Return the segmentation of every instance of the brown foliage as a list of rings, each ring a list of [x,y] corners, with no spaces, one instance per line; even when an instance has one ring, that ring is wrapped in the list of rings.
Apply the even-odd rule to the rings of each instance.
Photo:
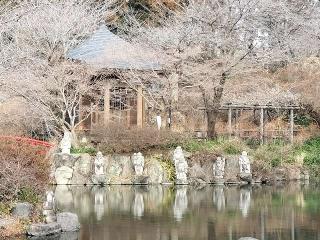
[[[95,140],[100,143],[99,146],[100,150],[107,153],[119,153],[139,151],[155,148],[159,148],[171,146],[174,146],[182,142],[187,138],[187,134],[182,134],[170,131],[171,130],[163,130],[159,131],[158,129],[150,127],[138,128],[132,128],[128,129],[120,125],[112,124],[106,127],[101,127],[92,134]]]
[[[21,142],[17,143],[17,142],[6,141],[0,143],[0,201],[9,201],[18,198],[21,191],[26,190],[30,191],[34,193],[42,192],[43,189],[48,180],[50,167],[49,163],[45,157],[45,150],[41,147],[31,146]]]

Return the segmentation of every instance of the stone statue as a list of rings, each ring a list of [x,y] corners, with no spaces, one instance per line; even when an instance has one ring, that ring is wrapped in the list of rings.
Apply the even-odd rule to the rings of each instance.
[[[188,184],[187,178],[188,166],[187,161],[186,161],[181,147],[179,146],[175,149],[174,154],[174,158],[173,156],[175,166],[176,174],[176,183],[179,184]]]
[[[239,157],[240,173],[241,174],[251,174],[251,170],[250,161],[247,155],[247,152],[245,151],[243,151],[241,156]]]
[[[214,178],[215,177],[217,179],[222,179],[224,178],[225,164],[225,158],[221,157],[218,157],[216,161],[213,165]]]
[[[56,222],[57,218],[56,219],[55,206],[55,199],[53,191],[47,191],[46,194],[46,200],[43,205],[43,214],[45,218],[45,222],[48,223]]]
[[[132,162],[134,166],[135,173],[137,176],[141,176],[143,174],[144,164],[144,158],[141,152],[137,153],[134,153],[132,157]]]
[[[64,135],[60,143],[60,145],[61,153],[68,154],[70,154],[71,144],[72,136],[71,138],[71,133],[69,131],[66,131],[65,130]]]
[[[181,159],[185,160],[184,154],[182,149],[181,146],[179,146],[175,149],[173,157],[174,164],[175,166],[177,162]]]
[[[106,183],[105,166],[105,158],[101,152],[99,151],[96,156],[94,162],[94,171],[95,171],[93,175],[92,176],[92,180],[94,184],[98,184],[102,185]]]
[[[96,156],[95,159],[94,163],[95,167],[95,175],[102,175],[106,174],[104,172],[105,160],[103,154],[99,151]]]

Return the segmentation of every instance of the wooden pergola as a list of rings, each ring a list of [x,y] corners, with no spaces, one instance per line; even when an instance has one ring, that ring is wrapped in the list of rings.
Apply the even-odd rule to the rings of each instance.
[[[226,103],[228,104],[223,104],[220,109],[221,110],[227,110],[228,112],[228,133],[229,137],[231,137],[233,132],[232,119],[232,115],[233,111],[252,110],[259,110],[260,112],[260,120],[259,133],[260,143],[262,144],[264,143],[265,131],[264,127],[265,125],[265,120],[264,122],[265,114],[266,110],[272,109],[279,110],[285,110],[289,111],[290,114],[289,119],[290,124],[289,131],[289,140],[292,144],[294,137],[294,111],[300,109],[301,109],[301,107],[297,105],[289,104],[291,105],[274,105],[270,104],[262,105],[256,104],[252,105],[242,104]]]

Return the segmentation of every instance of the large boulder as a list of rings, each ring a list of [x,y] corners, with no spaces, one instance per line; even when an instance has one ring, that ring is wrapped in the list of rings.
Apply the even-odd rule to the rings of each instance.
[[[199,163],[195,163],[192,167],[189,168],[189,177],[191,182],[195,182],[197,183],[202,182],[207,183],[205,182],[209,182],[209,176],[207,176],[206,171],[201,167]]]
[[[90,177],[92,174],[92,157],[88,154],[81,154],[77,159],[77,160],[74,164],[73,170],[73,174],[72,178],[69,182],[69,184],[76,185],[88,185],[92,184],[91,177]]]
[[[225,169],[225,174],[224,176],[226,183],[239,183],[239,179],[238,178],[240,170],[239,159],[239,157],[237,156],[226,156]]]
[[[158,160],[152,159],[146,163],[145,168],[145,175],[149,176],[149,183],[152,184],[160,184],[164,182],[164,170],[161,164]]]
[[[65,185],[70,184],[70,181],[73,175],[73,169],[69,167],[65,166],[63,166],[58,168],[57,168],[55,172],[55,176],[56,184],[59,185]]]
[[[58,167],[66,166],[70,168],[72,168],[79,157],[80,156],[74,156],[70,154],[62,153],[58,153],[54,155],[54,164],[55,168],[60,168]]]
[[[62,231],[60,224],[59,224],[55,222],[53,223],[47,223],[49,224],[42,223],[32,224],[28,227],[27,231],[27,235],[32,236],[38,237],[51,235],[59,233]]]
[[[27,202],[22,202],[24,203],[17,203],[15,207],[14,208],[12,213],[14,217],[23,218],[29,218],[31,215],[33,209],[33,205]]]
[[[74,232],[79,230],[80,229],[80,225],[77,214],[72,213],[68,212],[63,212],[58,214],[57,215],[57,223],[60,224],[61,228],[63,232]]]

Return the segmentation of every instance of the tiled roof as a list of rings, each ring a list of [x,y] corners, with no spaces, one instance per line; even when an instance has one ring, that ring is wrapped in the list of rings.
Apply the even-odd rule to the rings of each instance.
[[[78,60],[85,62],[93,67],[101,69],[105,68],[114,69],[125,69],[148,70],[160,70],[160,63],[156,59],[156,58],[151,52],[134,45],[128,42],[109,31],[106,26],[101,26],[92,36],[77,47],[68,52],[67,56],[71,59]]]

